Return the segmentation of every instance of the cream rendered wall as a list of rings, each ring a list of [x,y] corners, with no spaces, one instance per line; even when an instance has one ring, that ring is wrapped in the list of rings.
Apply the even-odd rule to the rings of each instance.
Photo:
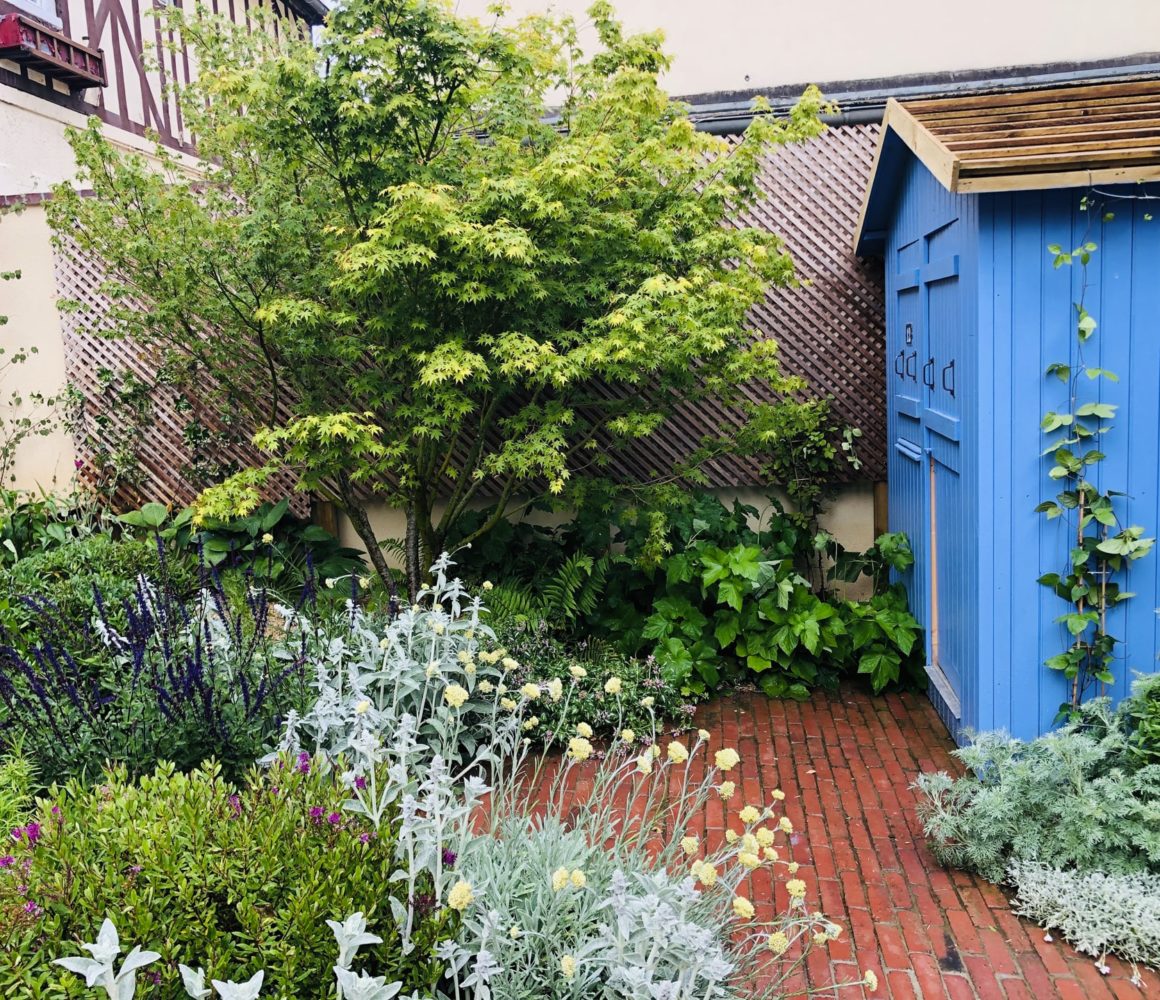
[[[933,0],[828,0],[824,4],[776,0],[612,0],[619,15],[631,31],[663,29],[674,64],[665,81],[669,92],[680,95],[753,90],[781,85],[1088,60],[1126,56],[1160,48],[1160,3],[1155,0],[1104,0],[1095,16],[1088,0],[974,0],[969,4]],[[508,0],[514,15],[553,9],[574,14],[582,21],[590,0]],[[485,18],[490,0],[457,0],[458,11]],[[582,36],[586,51],[594,50],[591,31]]]
[[[851,550],[864,550],[872,544],[874,537],[874,512],[873,489],[870,484],[852,484],[842,489],[821,520],[821,527],[833,534],[842,545]],[[402,511],[390,507],[384,503],[374,503],[369,508],[368,515],[379,539],[403,539],[405,535],[405,517]],[[767,517],[771,509],[767,491],[754,487],[712,490],[725,504],[732,504],[734,498],[757,509],[761,518]],[[364,547],[347,519],[339,516],[339,535],[343,544],[362,551]],[[566,512],[547,514],[536,512],[527,519],[537,524],[555,525],[565,522],[570,515]],[[848,596],[854,598],[869,596],[869,589],[867,580],[845,589]],[[388,563],[398,566],[398,560],[388,556]]]
[[[8,399],[12,390],[17,388],[26,397],[34,391],[49,395],[60,393],[65,384],[65,360],[59,318],[49,230],[43,208],[33,206],[0,217],[0,271],[21,271],[20,279],[0,282],[0,315],[8,316],[8,323],[0,327],[0,345],[9,357],[15,349],[37,347],[39,352],[13,368],[0,381],[0,407],[4,407],[4,419],[21,416],[19,412],[8,412]],[[17,453],[14,481],[2,485],[25,490],[65,490],[72,483],[74,451],[70,434],[59,431],[50,436],[27,438]]]

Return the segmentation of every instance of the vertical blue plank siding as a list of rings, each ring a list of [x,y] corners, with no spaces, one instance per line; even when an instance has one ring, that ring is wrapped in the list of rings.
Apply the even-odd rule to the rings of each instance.
[[[1002,728],[1024,739],[1048,730],[1069,692],[1064,678],[1043,663],[1070,643],[1057,619],[1068,606],[1036,580],[1042,573],[1064,571],[1074,527],[1035,513],[1035,506],[1055,493],[1040,427],[1043,412],[1067,405],[1067,385],[1043,373],[1052,361],[1078,362],[1074,305],[1081,294],[1100,327],[1085,349],[1084,363],[1116,371],[1120,382],[1082,380],[1081,394],[1119,407],[1113,429],[1099,444],[1108,457],[1098,468],[1098,486],[1126,491],[1118,509],[1122,520],[1160,534],[1160,221],[1145,220],[1149,202],[1109,199],[1097,211],[1081,211],[1082,189],[971,195],[952,195],[912,156],[899,181],[886,248],[890,528],[908,533],[917,558],[914,568],[903,576],[915,615],[927,628],[927,657],[931,656],[932,593],[931,510],[934,501],[940,660],[956,684],[961,708],[957,718],[932,686],[931,698],[958,739],[967,731]],[[1138,595],[1113,612],[1108,630],[1122,641],[1109,694],[1117,700],[1127,695],[1135,672],[1155,672],[1160,629],[1160,548],[1131,567],[1125,587]],[[1085,278],[1079,266],[1055,268],[1046,246],[1056,242],[1068,250],[1087,240],[1099,245]],[[935,388],[924,385],[922,364],[935,356]],[[953,357],[953,398],[945,389],[942,366]],[[956,258],[957,276],[939,278]],[[1135,187],[1108,189],[1114,194],[1139,193]],[[912,346],[905,343],[906,324],[912,324]],[[1105,223],[1101,211],[1116,213]]]

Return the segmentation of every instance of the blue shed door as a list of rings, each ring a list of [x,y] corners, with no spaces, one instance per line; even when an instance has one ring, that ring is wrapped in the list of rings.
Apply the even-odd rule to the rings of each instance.
[[[969,622],[963,616],[971,604],[963,598],[964,532],[971,514],[961,473],[961,371],[965,346],[959,280],[959,255],[953,251],[958,237],[957,219],[899,249],[896,258],[894,321],[888,337],[892,371],[890,375],[890,415],[893,432],[891,527],[908,533],[917,560],[910,594],[913,609],[927,631],[927,667],[931,680],[952,716],[962,718],[963,671],[966,661]]]

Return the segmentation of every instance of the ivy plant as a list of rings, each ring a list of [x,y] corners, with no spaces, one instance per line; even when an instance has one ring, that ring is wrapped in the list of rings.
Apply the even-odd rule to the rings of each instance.
[[[1080,296],[1074,304],[1074,350],[1069,360],[1050,363],[1045,376],[1059,380],[1068,388],[1063,407],[1046,411],[1040,424],[1048,442],[1042,455],[1051,459],[1048,477],[1060,487],[1056,495],[1034,508],[1050,520],[1065,518],[1072,528],[1065,570],[1046,573],[1038,579],[1070,606],[1055,620],[1065,627],[1069,640],[1066,649],[1045,661],[1050,669],[1061,671],[1070,683],[1069,700],[1061,705],[1061,715],[1074,711],[1096,687],[1114,683],[1113,667],[1118,639],[1108,632],[1109,612],[1134,595],[1120,586],[1128,565],[1148,554],[1154,542],[1140,525],[1123,525],[1118,512],[1124,493],[1098,484],[1098,466],[1107,458],[1100,441],[1111,429],[1117,406],[1102,399],[1097,387],[1103,382],[1118,382],[1117,374],[1085,360],[1099,324],[1084,304],[1087,282],[1087,269],[1098,245],[1090,240],[1067,252],[1058,243],[1047,246],[1055,268],[1078,266],[1082,271]]]

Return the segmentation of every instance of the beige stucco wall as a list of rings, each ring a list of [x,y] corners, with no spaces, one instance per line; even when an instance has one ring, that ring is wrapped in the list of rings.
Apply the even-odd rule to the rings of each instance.
[[[662,28],[675,63],[665,82],[670,92],[681,95],[754,89],[807,82],[820,82],[1121,57],[1160,48],[1160,3],[1155,0],[1105,0],[1096,11],[1087,0],[974,0],[969,5],[941,0],[828,0],[824,4],[774,0],[612,0],[620,16],[631,30]],[[515,15],[553,8],[577,15],[582,20],[591,0],[508,0]],[[484,17],[490,0],[457,0],[459,12]],[[594,49],[590,31],[583,36],[586,52]]]
[[[870,484],[852,484],[842,489],[821,520],[821,527],[833,534],[844,547],[851,550],[864,550],[872,544],[874,537],[874,512],[873,489]],[[383,503],[371,504],[368,514],[379,539],[403,539],[405,535],[405,518],[403,512]],[[755,488],[713,490],[725,504],[731,504],[735,498],[757,509],[761,519],[767,518],[771,509],[768,492]],[[348,520],[339,516],[339,534],[343,544],[361,550],[363,546]],[[535,511],[527,520],[541,524],[560,524],[568,519],[567,511],[553,515]],[[845,589],[851,598],[868,596],[868,582]],[[388,564],[397,565],[399,561],[388,556]]]
[[[0,343],[9,357],[15,349],[36,347],[38,352],[8,371],[0,382],[0,403],[5,419],[21,415],[8,409],[9,394],[15,387],[25,396],[37,391],[49,396],[60,392],[65,383],[65,364],[48,227],[42,207],[30,207],[0,217],[0,272],[21,271],[20,279],[0,282],[0,315],[7,316],[8,322],[0,327]],[[50,436],[28,438],[18,450],[15,481],[3,485],[28,490],[64,490],[72,483],[74,451],[69,433],[60,431]]]

